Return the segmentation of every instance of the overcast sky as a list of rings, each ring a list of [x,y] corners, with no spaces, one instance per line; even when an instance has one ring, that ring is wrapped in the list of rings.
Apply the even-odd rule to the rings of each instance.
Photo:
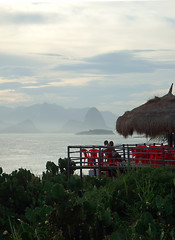
[[[126,111],[138,106],[154,96],[161,96],[166,94],[175,79],[175,1],[95,1],[41,1],[27,1],[0,1],[0,104],[12,107],[22,105],[28,106],[37,103],[54,103],[69,108],[96,107],[100,110],[108,110],[118,115],[122,114]]]

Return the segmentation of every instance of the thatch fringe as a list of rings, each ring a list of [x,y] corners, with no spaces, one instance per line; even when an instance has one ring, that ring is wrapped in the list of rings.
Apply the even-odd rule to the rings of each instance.
[[[153,137],[158,136],[162,134],[175,132],[175,96],[171,93],[172,91],[172,85],[169,91],[165,96],[161,97],[156,97],[147,101],[146,103],[130,111],[125,112],[123,116],[120,116],[117,120],[116,125],[116,129],[118,133],[126,137],[133,134],[134,131],[140,134],[146,134],[146,136],[151,136]]]

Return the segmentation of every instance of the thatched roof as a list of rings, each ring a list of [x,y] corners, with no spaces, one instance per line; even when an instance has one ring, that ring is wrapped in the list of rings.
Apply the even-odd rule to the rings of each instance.
[[[140,134],[146,134],[146,136],[150,136],[154,137],[162,134],[175,132],[175,97],[172,93],[172,88],[173,84],[172,84],[168,94],[162,97],[156,97],[150,100],[144,104],[130,111],[125,112],[123,116],[120,116],[117,120],[116,125],[116,129],[118,133],[126,137],[133,134],[134,130],[135,131]]]

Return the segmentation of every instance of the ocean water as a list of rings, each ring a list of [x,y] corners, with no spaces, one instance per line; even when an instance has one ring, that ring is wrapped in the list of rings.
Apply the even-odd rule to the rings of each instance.
[[[3,170],[3,172],[9,173],[20,168],[24,168],[28,170],[37,175],[41,175],[46,169],[46,162],[51,161],[58,164],[58,159],[67,157],[67,146],[80,145],[103,145],[104,140],[114,141],[114,145],[122,144],[145,143],[149,140],[144,137],[137,137],[139,136],[124,138],[118,134],[110,135],[86,135],[64,134],[59,134],[53,133],[51,134],[0,134],[0,166]]]

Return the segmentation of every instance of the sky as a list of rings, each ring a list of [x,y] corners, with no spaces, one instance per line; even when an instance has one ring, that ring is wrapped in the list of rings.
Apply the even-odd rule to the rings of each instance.
[[[126,111],[130,110],[144,103],[155,96],[162,96],[166,94],[175,79],[175,1],[146,1],[142,0],[134,1],[71,1],[67,0],[61,1],[26,1],[4,1],[0,0],[0,104],[8,107],[27,106],[44,102],[61,105],[66,108],[74,108],[95,107],[101,111],[110,111],[120,116]]]

